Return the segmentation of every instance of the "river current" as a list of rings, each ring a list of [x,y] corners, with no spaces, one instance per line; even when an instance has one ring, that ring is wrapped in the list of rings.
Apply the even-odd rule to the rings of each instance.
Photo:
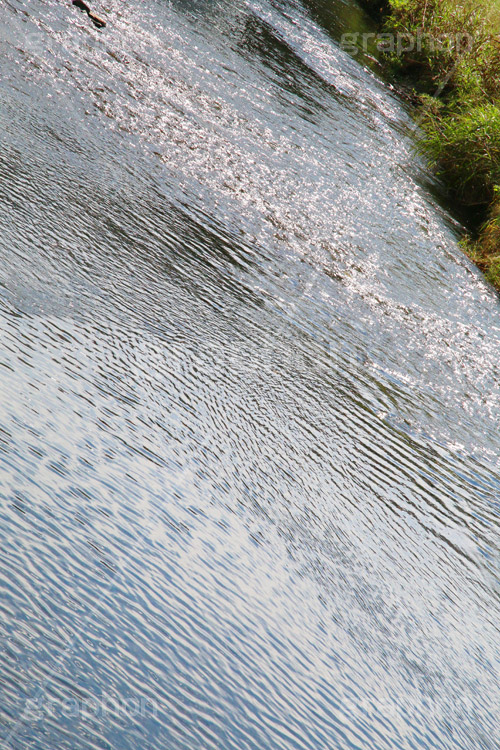
[[[415,150],[414,124],[405,105],[367,57],[346,53],[340,34],[372,26],[353,1],[236,0],[106,0],[91,7],[108,21],[102,32],[69,3],[52,0],[0,0],[0,747],[8,749],[333,750],[496,750],[500,745],[500,306],[498,297],[458,247],[462,228]]]

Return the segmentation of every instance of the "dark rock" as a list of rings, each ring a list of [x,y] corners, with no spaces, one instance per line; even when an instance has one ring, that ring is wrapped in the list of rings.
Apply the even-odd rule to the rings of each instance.
[[[88,13],[89,17],[97,28],[102,28],[106,26],[106,22],[102,19],[91,12]]]
[[[84,0],[72,0],[72,4],[81,10],[87,13],[87,14],[97,28],[102,28],[106,26],[106,22],[98,16],[93,13],[87,3],[84,2]]]
[[[82,0],[73,0],[72,4],[88,14],[90,14],[90,7]]]

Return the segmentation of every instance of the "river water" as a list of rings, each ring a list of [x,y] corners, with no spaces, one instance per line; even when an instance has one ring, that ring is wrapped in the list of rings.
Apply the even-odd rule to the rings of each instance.
[[[411,116],[368,59],[343,52],[339,34],[371,27],[355,3],[284,0],[146,0],[136,3],[107,0],[94,10],[109,21],[101,33],[75,7],[55,0],[2,0],[0,7],[0,494],[0,694],[0,748],[232,749],[493,750],[500,744],[500,469],[500,307],[498,298],[457,246],[461,227],[440,198],[440,189],[415,155]]]

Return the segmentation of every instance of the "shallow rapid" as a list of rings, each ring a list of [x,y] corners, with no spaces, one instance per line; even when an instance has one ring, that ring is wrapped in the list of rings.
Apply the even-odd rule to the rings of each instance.
[[[339,35],[368,22],[353,2],[301,3],[296,0],[105,1],[92,7],[108,24],[100,31],[78,9],[56,0],[4,0],[0,7],[0,748],[224,750],[496,750],[500,745],[500,300],[458,247],[461,227],[441,198],[440,188],[415,154],[412,119],[403,104],[362,58],[343,51]]]

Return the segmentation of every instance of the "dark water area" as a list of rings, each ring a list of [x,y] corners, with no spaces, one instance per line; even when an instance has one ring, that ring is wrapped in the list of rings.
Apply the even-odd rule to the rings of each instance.
[[[108,22],[102,33],[68,3],[51,0],[2,0],[0,18],[0,748],[141,748],[251,750],[255,749],[494,750],[500,746],[500,434],[500,300],[457,246],[461,226],[432,190],[433,180],[415,154],[412,115],[367,61],[344,52],[339,35],[371,24],[353,2],[302,3],[291,0],[128,2],[106,0],[92,8]]]

